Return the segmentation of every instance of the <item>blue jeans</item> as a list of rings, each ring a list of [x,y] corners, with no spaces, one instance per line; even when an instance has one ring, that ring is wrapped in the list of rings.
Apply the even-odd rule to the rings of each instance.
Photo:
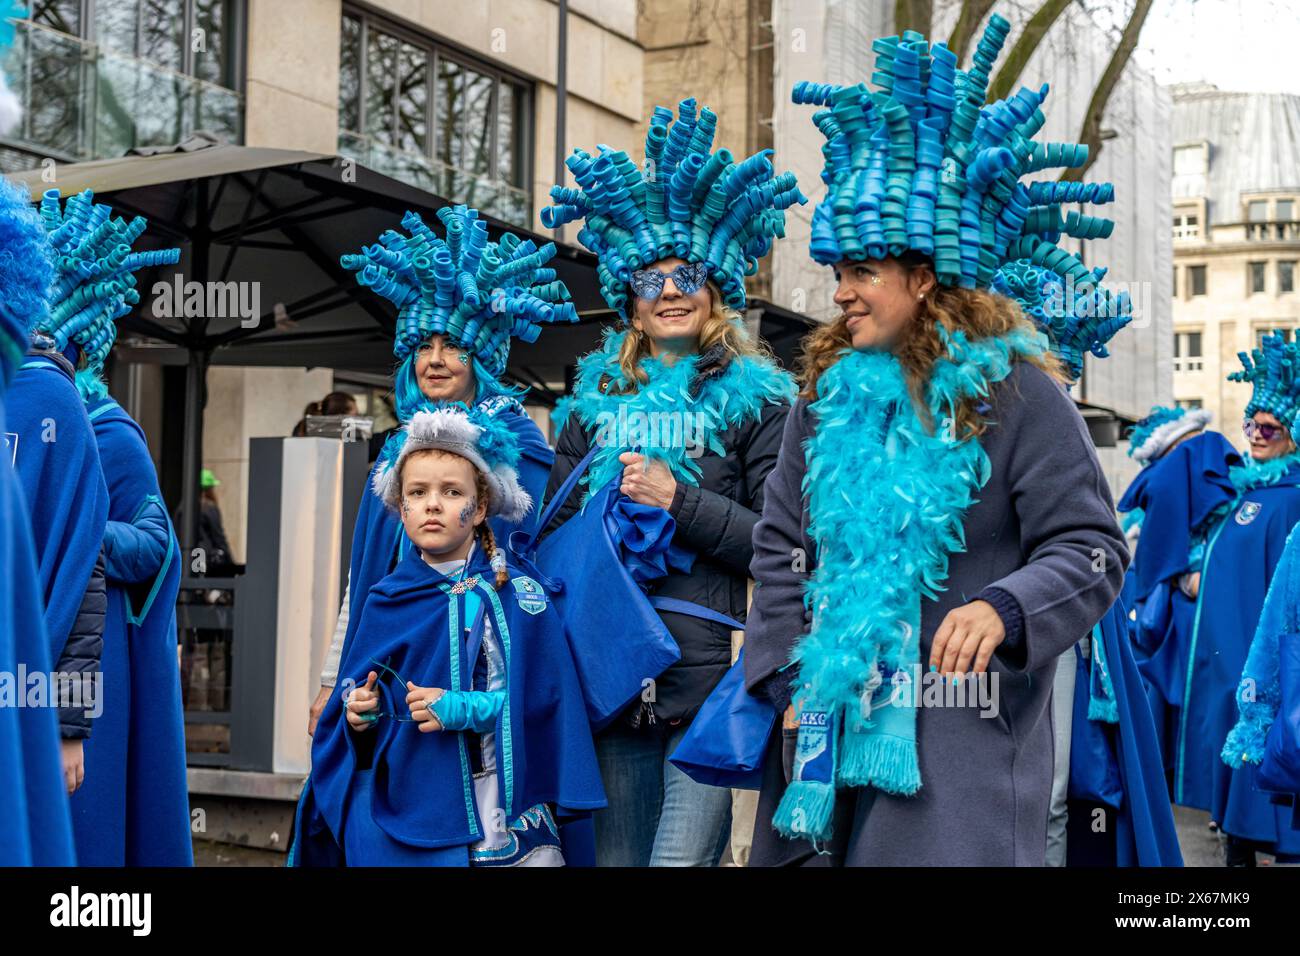
[[[725,846],[730,826],[731,790],[695,782],[667,760],[690,726],[630,728],[620,720],[595,738],[598,760],[609,807],[595,813],[596,859],[599,867],[688,866],[716,866]]]

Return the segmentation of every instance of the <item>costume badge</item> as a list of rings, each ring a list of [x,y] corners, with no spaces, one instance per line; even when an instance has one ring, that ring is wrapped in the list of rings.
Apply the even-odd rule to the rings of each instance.
[[[514,597],[520,609],[531,615],[538,615],[546,609],[548,601],[547,595],[539,583],[527,576],[520,576],[511,580],[515,591]]]
[[[18,444],[18,433],[7,432],[0,434],[0,457],[6,457],[10,458],[12,467],[16,468],[16,459]]]
[[[1240,525],[1247,525],[1251,523],[1261,511],[1261,507],[1260,503],[1252,501],[1245,501],[1238,510],[1235,516],[1236,522]]]

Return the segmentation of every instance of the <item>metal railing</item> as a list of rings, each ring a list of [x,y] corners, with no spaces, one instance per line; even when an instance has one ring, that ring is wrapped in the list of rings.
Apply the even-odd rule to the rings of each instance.
[[[485,214],[524,228],[531,228],[531,198],[528,190],[450,165],[421,153],[400,150],[379,142],[368,136],[340,129],[338,144],[339,153],[376,171],[408,183],[454,202],[470,205]]]
[[[237,143],[242,139],[244,99],[238,92],[25,20],[16,22],[15,44],[3,59],[3,69],[24,109],[22,124],[2,142],[10,147],[69,162],[119,156],[134,147],[179,142],[200,128]]]

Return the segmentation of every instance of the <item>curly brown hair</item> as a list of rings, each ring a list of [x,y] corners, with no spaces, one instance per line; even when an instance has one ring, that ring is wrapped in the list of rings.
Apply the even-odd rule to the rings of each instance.
[[[1033,330],[1034,326],[1013,300],[987,291],[938,285],[918,303],[918,314],[908,325],[895,354],[903,368],[915,407],[928,426],[932,426],[924,395],[935,361],[945,353],[937,329],[940,324],[950,332],[962,330],[973,340],[1004,335],[1018,328]],[[818,379],[853,346],[846,316],[842,316],[813,330],[802,341],[797,367],[801,398],[816,400]],[[982,435],[989,424],[975,409],[979,402],[971,398],[959,406],[954,424],[956,437],[962,441]],[[1062,363],[1050,351],[1024,359],[1060,382],[1067,383],[1069,379]],[[929,258],[907,252],[896,260],[909,274],[921,268],[932,269]]]

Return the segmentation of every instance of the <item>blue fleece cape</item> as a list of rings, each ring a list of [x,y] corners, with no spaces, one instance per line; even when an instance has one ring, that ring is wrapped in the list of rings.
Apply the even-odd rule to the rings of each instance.
[[[182,564],[142,429],[109,397],[88,407],[109,492],[109,521],[131,523],[151,504],[160,508],[167,525],[166,556],[155,575],[138,584],[115,580],[110,567],[107,582],[108,603],[102,660],[104,705],[85,747],[86,779],[71,801],[78,856],[81,865],[122,866],[192,866],[182,698],[177,664],[175,608]]]
[[[9,440],[17,445],[11,452],[29,511],[52,666],[57,665],[73,626],[101,548],[108,511],[108,493],[101,471],[98,450],[85,407],[72,379],[55,361],[43,356],[29,356],[16,375],[6,399]]]
[[[1231,502],[1236,492],[1229,478],[1229,468],[1241,464],[1241,457],[1222,435],[1216,432],[1204,432],[1185,441],[1137,475],[1119,502],[1118,511],[1129,512],[1139,507],[1143,510],[1142,527],[1132,564],[1137,599],[1145,600],[1158,584],[1186,571],[1192,532],[1206,521],[1215,509]]]
[[[346,655],[358,624],[362,607],[369,590],[392,570],[397,561],[399,549],[406,540],[397,514],[388,508],[372,491],[374,474],[383,462],[382,457],[372,469],[357,515],[351,552],[349,622],[344,641],[342,654]],[[542,499],[554,460],[554,453],[546,443],[537,425],[523,411],[507,409],[496,414],[509,425],[519,443],[520,455],[517,470],[521,484],[533,499],[534,507],[521,524],[513,525],[498,518],[489,521],[499,546],[504,548],[514,530],[532,531],[539,514],[538,504]]]
[[[1076,708],[1071,749],[1072,769],[1075,765],[1075,747],[1093,731],[1106,741],[1108,752],[1103,758],[1112,761],[1121,791],[1118,808],[1107,808],[1107,814],[1114,822],[1102,832],[1094,832],[1090,806],[1080,801],[1071,801],[1071,822],[1087,824],[1070,828],[1067,844],[1068,865],[1179,866],[1183,864],[1161,762],[1159,744],[1140,675],[1127,638],[1127,611],[1118,600],[1093,630],[1094,647],[1101,646],[1117,721],[1105,722],[1088,719],[1085,708]],[[1088,696],[1082,667],[1075,696]],[[1068,654],[1057,666],[1072,665]],[[1097,667],[1098,655],[1094,653],[1090,668]]]
[[[1226,834],[1275,845],[1278,853],[1300,853],[1300,833],[1290,829],[1287,814],[1254,786],[1255,766],[1234,770],[1222,764],[1220,751],[1237,718],[1235,695],[1271,578],[1284,552],[1287,535],[1300,520],[1300,461],[1293,461],[1288,471],[1272,484],[1243,491],[1226,516],[1215,527],[1208,541],[1192,629],[1174,772],[1174,802],[1209,811]]]
[[[476,550],[465,575],[481,579],[479,610],[468,633],[460,616],[465,599],[450,600],[443,588],[454,583],[426,564],[410,545],[395,569],[369,592],[354,639],[340,663],[339,688],[363,684],[378,660],[418,686],[469,690],[474,649],[480,648],[484,616],[490,614],[505,657],[507,700],[494,728],[500,793],[508,820],[540,802],[556,805],[557,818],[581,816],[606,805],[581,691],[557,610],[549,599],[537,606],[537,589],[519,590],[512,583],[523,573],[511,566],[511,583],[496,592],[487,556]],[[405,865],[421,860],[410,851],[470,846],[485,834],[474,802],[470,754],[478,738],[465,732],[420,733],[415,724],[382,716],[376,728],[359,735],[347,726],[341,692],[328,700],[313,739],[312,770],[300,808],[294,863],[338,862],[350,823],[344,810],[358,804],[349,789],[368,785],[369,822],[393,841],[391,854],[379,843],[366,862],[371,865]],[[380,681],[382,712],[409,717],[405,690],[389,675]],[[441,854],[426,854],[424,862],[437,866]]]
[[[50,706],[20,707],[5,697],[27,692],[15,679],[20,667],[30,673],[50,673],[49,651],[28,516],[21,489],[11,467],[10,435],[0,446],[0,596],[0,673],[14,676],[14,685],[0,693],[0,866],[72,866],[76,862],[59,746],[60,737],[56,710]],[[0,398],[0,434],[6,433],[4,401]]]

